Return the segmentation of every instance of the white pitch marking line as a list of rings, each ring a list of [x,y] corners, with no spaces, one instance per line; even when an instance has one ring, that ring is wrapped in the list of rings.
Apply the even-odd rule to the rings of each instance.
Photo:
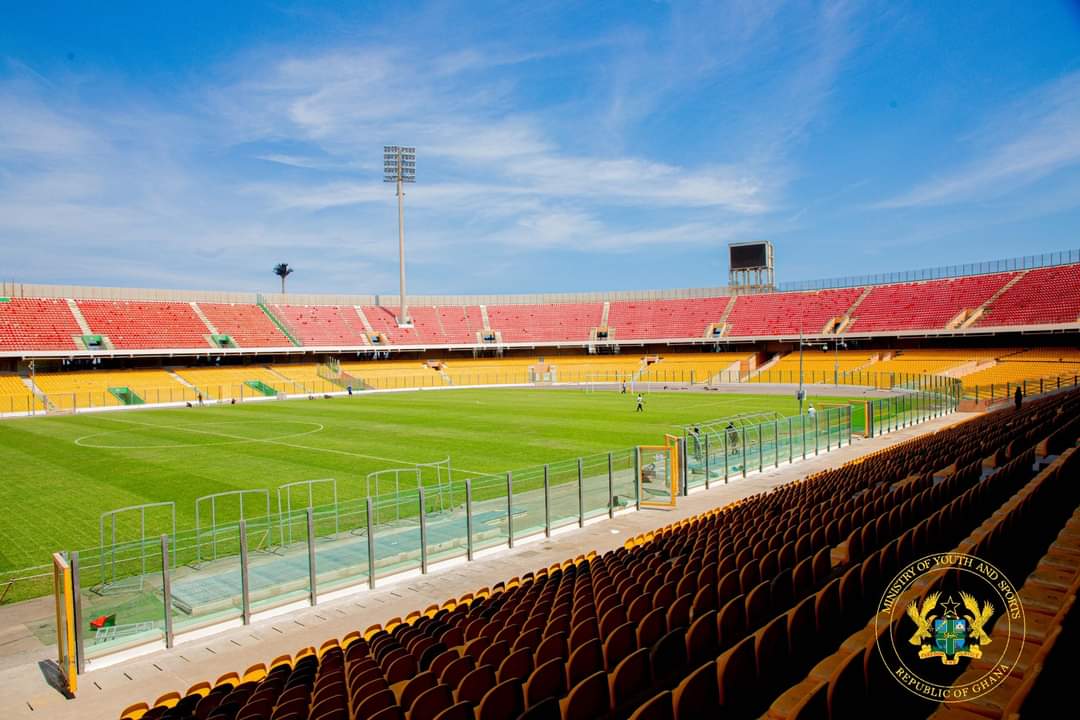
[[[317,452],[323,452],[375,460],[409,466],[417,465],[418,463],[399,459],[382,457],[329,448],[319,448],[289,443],[271,439],[257,439],[223,433],[180,426],[141,422],[116,418],[103,418],[106,420],[148,427],[177,430],[224,437],[242,442],[270,444]],[[453,467],[454,472],[477,475],[485,475],[490,473],[481,473]],[[170,447],[191,447],[189,446],[166,446]],[[326,429],[320,425],[320,430]]]

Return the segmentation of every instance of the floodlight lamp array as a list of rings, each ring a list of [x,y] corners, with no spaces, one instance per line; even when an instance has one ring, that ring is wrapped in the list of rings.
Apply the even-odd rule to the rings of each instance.
[[[416,157],[415,147],[395,146],[384,146],[384,182],[396,182],[415,183]]]

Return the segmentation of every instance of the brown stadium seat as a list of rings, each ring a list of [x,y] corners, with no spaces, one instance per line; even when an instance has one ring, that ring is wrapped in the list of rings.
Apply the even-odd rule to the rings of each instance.
[[[455,688],[458,687],[463,678],[469,674],[476,666],[475,661],[472,656],[466,655],[451,661],[443,670],[439,677],[439,682]]]
[[[498,684],[486,693],[476,709],[476,720],[515,720],[525,709],[521,682],[515,678]]]
[[[655,695],[641,706],[630,716],[630,720],[674,720],[672,704],[672,693],[665,690]]]
[[[451,690],[448,686],[440,684],[422,693],[414,702],[408,716],[408,720],[433,720],[439,714],[455,704],[455,699]]]
[[[485,694],[495,686],[497,682],[495,670],[491,665],[481,665],[463,677],[455,692],[455,698],[456,702],[468,701],[478,705]]]
[[[717,678],[716,663],[711,661],[701,665],[687,676],[674,688],[672,701],[673,705],[675,720],[691,720],[710,716],[715,713],[718,701],[719,693]]]
[[[648,649],[640,649],[628,654],[608,677],[608,681],[612,707],[616,718],[625,718],[647,697],[653,692],[653,681],[650,669]]]
[[[585,643],[571,654],[566,666],[567,678],[567,687],[572,688],[587,677],[604,669],[602,647],[598,639],[593,639]]]
[[[636,629],[637,641],[638,647],[650,647],[657,642],[667,629],[665,608],[656,608],[643,617]]]
[[[472,703],[466,702],[460,702],[444,710],[437,715],[434,720],[475,720],[475,715]]]
[[[535,653],[534,665],[539,666],[552,659],[558,658],[564,660],[568,658],[566,638],[566,632],[561,631],[546,637],[542,640]]]
[[[650,664],[653,674],[654,682],[660,689],[672,689],[685,673],[687,667],[686,644],[685,638],[686,630],[680,627],[672,630],[659,639],[650,649]]]

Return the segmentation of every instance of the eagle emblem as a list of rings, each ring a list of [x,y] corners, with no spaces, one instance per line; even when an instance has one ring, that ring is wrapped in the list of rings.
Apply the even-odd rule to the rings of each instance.
[[[934,591],[923,600],[921,610],[914,600],[907,607],[907,614],[917,626],[915,634],[908,640],[912,645],[921,646],[923,640],[930,639],[932,635],[931,629],[937,615],[928,615],[937,605],[940,593]]]
[[[988,601],[984,601],[981,609],[975,597],[965,592],[961,592],[960,594],[964,607],[971,613],[965,615],[969,625],[969,633],[977,644],[986,645],[991,643],[991,638],[984,631],[984,626],[994,614],[994,606]]]

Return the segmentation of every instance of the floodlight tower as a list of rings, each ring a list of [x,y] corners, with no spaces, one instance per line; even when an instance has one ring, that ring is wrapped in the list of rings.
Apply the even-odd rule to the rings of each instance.
[[[406,302],[406,293],[403,202],[403,183],[415,183],[415,147],[394,146],[384,146],[384,182],[395,182],[398,201],[399,239],[399,263],[400,299],[398,324],[403,327],[412,325]]]

